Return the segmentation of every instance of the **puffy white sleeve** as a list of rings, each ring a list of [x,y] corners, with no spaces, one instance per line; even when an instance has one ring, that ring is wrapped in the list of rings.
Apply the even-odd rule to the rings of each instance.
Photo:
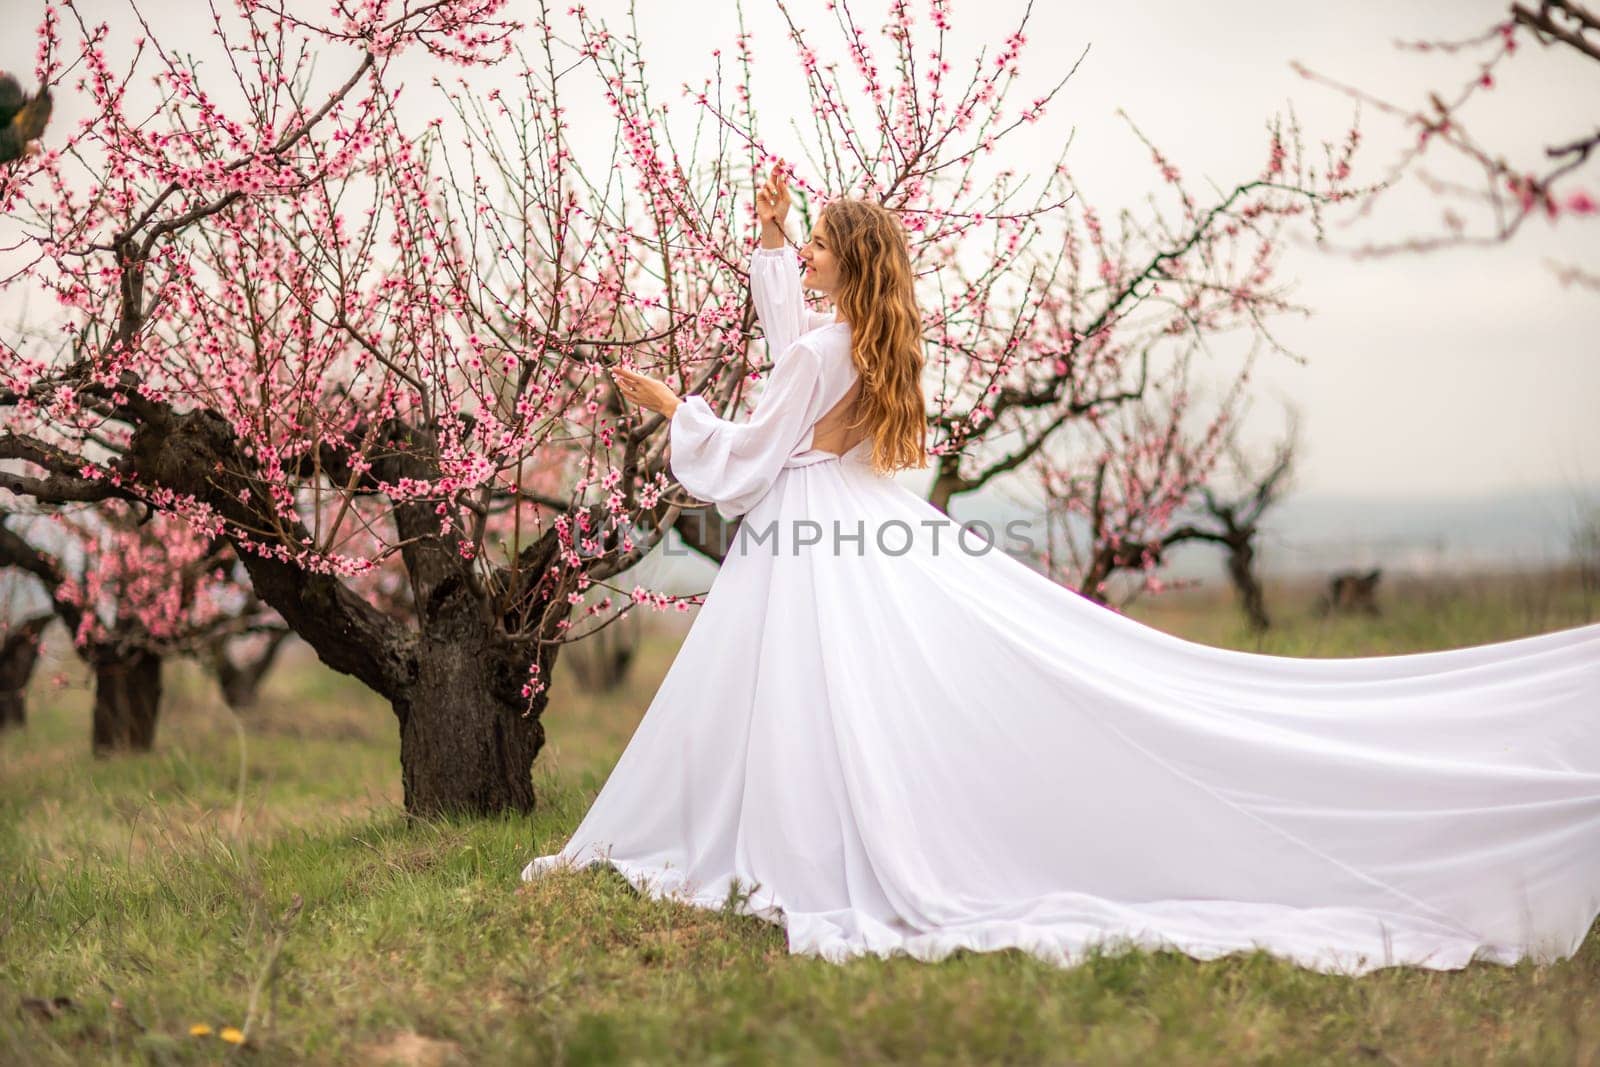
[[[731,520],[749,511],[768,491],[784,465],[821,413],[823,397],[822,362],[818,352],[804,342],[791,345],[774,367],[749,419],[741,424],[718,417],[700,394],[687,395],[675,410],[669,424],[670,467],[674,476],[695,498],[713,502],[724,519]]]
[[[776,249],[755,248],[752,252],[749,269],[751,295],[766,338],[770,357],[776,362],[786,353],[794,340],[804,333],[833,321],[829,314],[807,310],[802,291],[799,259],[793,248],[786,244]]]

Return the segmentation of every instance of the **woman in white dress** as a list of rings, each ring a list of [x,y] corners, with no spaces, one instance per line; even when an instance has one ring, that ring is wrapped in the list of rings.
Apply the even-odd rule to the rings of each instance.
[[[807,286],[832,294],[840,319],[805,309],[796,259],[780,230],[789,196],[775,173],[757,197],[764,236],[750,263],[751,288],[775,367],[748,422],[722,420],[698,395],[679,399],[663,383],[618,370],[625,396],[670,416],[671,470],[687,491],[743,522],[674,663],[602,791],[564,848],[527,864],[525,880],[558,866],[612,865],[643,892],[710,908],[732,905],[785,926],[790,951],[840,961],[866,953],[937,959],[955,950],[1019,949],[1067,966],[1093,946],[1177,949],[1201,960],[1256,947],[1315,970],[1355,974],[1402,963],[1438,969],[1570,957],[1600,912],[1600,624],[1448,652],[1308,660],[1219,649],[1180,639],[1098,606],[968,533],[887,473],[922,459],[921,356],[902,328],[915,311],[907,246],[891,212],[856,200],[830,201],[801,252]]]

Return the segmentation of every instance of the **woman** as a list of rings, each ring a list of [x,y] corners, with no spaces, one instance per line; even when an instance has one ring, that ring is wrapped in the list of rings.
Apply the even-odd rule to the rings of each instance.
[[[1017,948],[1068,966],[1093,945],[1176,949],[1201,959],[1258,947],[1311,969],[1356,974],[1398,963],[1453,970],[1477,958],[1503,963],[1571,956],[1600,910],[1600,624],[1449,652],[1326,660],[1251,654],[1193,644],[1099,607],[955,527],[887,472],[922,460],[922,414],[908,251],[887,210],[847,199],[828,204],[804,249],[805,285],[833,296],[840,319],[808,312],[781,227],[788,199],[776,171],[758,196],[763,239],[750,264],[752,291],[776,366],[749,422],[723,421],[696,395],[679,400],[663,383],[618,370],[625,396],[671,416],[672,471],[688,491],[744,522],[682,648],[608,782],[564,849],[527,865],[527,880],[553,867],[609,862],[641,890],[705,907],[734,906],[786,926],[789,949],[837,961],[866,953],[938,959],[954,950]]]

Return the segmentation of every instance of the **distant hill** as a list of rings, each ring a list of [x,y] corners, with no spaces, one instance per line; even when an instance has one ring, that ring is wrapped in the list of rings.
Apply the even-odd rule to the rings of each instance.
[[[1600,484],[1583,491],[1565,487],[1494,492],[1473,496],[1419,494],[1407,497],[1306,493],[1289,497],[1265,520],[1258,556],[1263,577],[1301,575],[1382,565],[1390,573],[1443,574],[1491,567],[1497,570],[1537,569],[1572,559],[1572,540],[1580,505],[1600,509]],[[638,580],[652,587],[678,592],[698,592],[708,587],[715,566],[675,544],[671,557],[658,550],[640,567]],[[1017,528],[1042,543],[1042,529],[1030,523],[1031,510],[997,492],[958,499],[952,506],[953,517],[962,522],[984,521],[1000,532],[1008,521],[1021,520],[1025,525]],[[1215,546],[1187,545],[1173,551],[1164,573],[1176,578],[1209,577],[1221,574],[1222,554]]]

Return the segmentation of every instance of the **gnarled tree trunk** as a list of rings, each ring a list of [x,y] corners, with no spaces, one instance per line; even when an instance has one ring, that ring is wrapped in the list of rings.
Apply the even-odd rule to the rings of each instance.
[[[95,755],[105,755],[118,751],[147,751],[153,747],[162,685],[162,658],[144,649],[119,655],[104,649],[97,649],[93,657],[96,685],[93,713],[92,745]]]
[[[1264,632],[1270,628],[1270,620],[1265,605],[1264,592],[1254,570],[1254,548],[1247,538],[1231,542],[1228,560],[1228,570],[1242,609],[1246,615],[1250,629],[1255,632]],[[1249,530],[1249,535],[1254,536],[1254,527]]]
[[[508,698],[508,687],[497,679],[494,665],[501,657],[469,635],[450,643],[426,634],[417,647],[417,677],[406,698],[394,702],[400,725],[402,774],[406,812],[425,815],[456,813],[484,815],[508,812],[529,813],[535,808],[531,766],[544,741],[543,726],[537,717],[524,717],[521,704]]]
[[[496,580],[518,586],[505,607],[483,589],[460,551],[460,530],[446,533],[431,501],[397,503],[393,511],[412,594],[414,618],[395,618],[368,602],[334,575],[308,570],[235,541],[254,591],[331,668],[359,679],[391,702],[399,722],[405,809],[412,815],[525,813],[533,810],[532,764],[545,739],[540,719],[549,691],[538,692],[529,708],[520,696],[532,656],[538,655],[541,679],[550,679],[558,649],[559,625],[569,614],[574,575],[553,576],[560,545],[553,529],[522,550],[522,568],[515,579],[502,569]],[[269,528],[281,520],[246,492],[252,484],[237,472],[251,470],[226,420],[203,407],[184,414],[150,404],[128,450],[140,478],[207,501],[230,525],[226,536],[242,538],[235,530]],[[425,458],[433,444],[426,430],[394,423],[378,473],[387,479],[438,477]],[[323,469],[339,479],[348,475],[330,451]],[[296,525],[287,532],[299,544],[312,544],[311,530]]]

